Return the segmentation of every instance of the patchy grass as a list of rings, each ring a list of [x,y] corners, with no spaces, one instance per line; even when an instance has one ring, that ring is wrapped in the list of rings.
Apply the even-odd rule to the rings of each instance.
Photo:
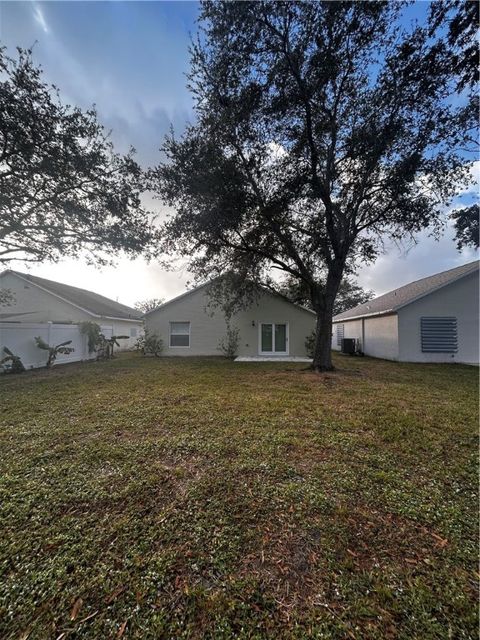
[[[0,379],[2,407],[0,497],[0,637],[27,640],[53,638],[209,638],[217,640],[255,638],[458,639],[477,638],[477,369],[462,366],[411,365],[336,356],[338,373],[318,376],[289,363],[233,363],[220,359],[145,359],[128,353],[111,362],[73,365]]]

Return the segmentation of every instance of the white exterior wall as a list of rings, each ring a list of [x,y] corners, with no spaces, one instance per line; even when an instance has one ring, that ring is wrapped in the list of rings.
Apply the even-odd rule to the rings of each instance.
[[[365,319],[365,326],[364,353],[369,356],[392,360],[398,360],[399,355],[398,326],[398,319],[396,314],[391,315],[375,317]]]
[[[333,324],[333,328],[332,347],[339,351],[341,347],[337,345],[336,326],[343,324],[344,328],[344,338],[354,338],[360,341],[361,348],[365,355],[380,358],[392,360],[397,360],[399,355],[398,342],[398,324],[396,314],[361,319],[347,320]]]
[[[398,311],[400,347],[399,357],[400,361],[423,362],[454,362],[474,364],[479,364],[479,273],[477,271],[424,297],[406,306]],[[420,318],[430,316],[453,316],[457,318],[458,350],[456,354],[440,353],[422,353],[421,346]]]
[[[115,350],[122,351],[132,349],[134,348],[138,337],[143,333],[143,322],[137,322],[117,320],[109,320],[103,317],[100,321],[95,321],[104,326],[108,326],[112,328],[112,335],[124,335],[129,336],[128,340],[124,339],[118,341],[121,347],[115,347]],[[136,332],[136,336],[131,334]]]
[[[343,325],[344,329],[344,338],[350,338],[357,339],[361,341],[362,337],[362,320],[351,320],[353,321],[335,323],[333,324],[332,345],[332,349],[340,351],[342,346],[337,344],[337,329],[338,325]]]
[[[134,347],[137,338],[131,336],[131,329],[136,328],[137,336],[143,331],[143,322],[139,320],[117,320],[103,316],[97,316],[82,310],[33,284],[22,279],[11,273],[7,273],[0,279],[0,287],[11,290],[15,298],[11,305],[2,307],[2,313],[17,314],[9,317],[5,320],[17,323],[46,323],[51,322],[55,324],[74,324],[86,321],[95,322],[108,331],[110,335],[128,335],[130,339],[119,341],[120,345],[119,350],[126,350]]]
[[[208,299],[206,288],[201,288],[147,315],[145,319],[145,326],[147,330],[160,336],[165,343],[164,355],[179,356],[222,355],[217,345],[225,335],[227,328],[224,316],[218,309],[212,314],[210,309],[206,310]],[[315,328],[315,315],[284,300],[266,292],[248,309],[238,313],[231,319],[231,325],[239,328],[239,340],[238,356],[257,356],[259,352],[259,331],[260,323],[288,323],[289,344],[289,356],[306,357],[305,339]],[[190,347],[169,347],[169,332],[170,322],[190,322]]]

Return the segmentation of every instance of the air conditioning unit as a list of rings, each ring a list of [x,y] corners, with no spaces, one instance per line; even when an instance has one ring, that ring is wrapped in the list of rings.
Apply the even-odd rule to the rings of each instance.
[[[345,354],[349,354],[352,355],[356,353],[356,339],[352,338],[343,338],[341,344],[341,352]]]

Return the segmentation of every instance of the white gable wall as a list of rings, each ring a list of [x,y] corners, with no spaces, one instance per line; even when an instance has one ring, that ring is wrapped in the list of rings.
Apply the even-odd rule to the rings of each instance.
[[[423,362],[454,362],[478,364],[479,360],[479,272],[476,271],[404,307],[398,311],[399,341],[400,346],[399,357],[400,361]],[[421,344],[420,319],[429,316],[453,316],[457,318],[458,350],[456,354],[440,353],[422,353]]]
[[[214,313],[206,309],[208,302],[207,287],[192,291],[192,292],[146,316],[145,325],[147,330],[158,335],[163,339],[165,346],[164,355],[179,356],[221,355],[218,345],[221,338],[225,336],[227,328],[224,316],[218,308]],[[305,356],[305,339],[315,328],[315,315],[276,296],[265,293],[248,309],[237,313],[231,320],[232,326],[238,327],[240,338],[238,356],[258,356],[259,326],[261,322],[284,323],[289,324],[289,356]],[[190,322],[190,347],[169,347],[170,322]]]

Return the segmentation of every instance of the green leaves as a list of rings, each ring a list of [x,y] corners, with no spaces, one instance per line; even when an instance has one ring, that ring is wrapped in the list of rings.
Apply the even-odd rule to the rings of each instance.
[[[88,253],[90,261],[102,263],[110,261],[115,253],[122,250],[130,256],[149,252],[158,236],[149,215],[140,202],[140,196],[144,189],[144,177],[131,149],[125,156],[116,153],[107,133],[99,122],[94,108],[85,111],[62,104],[58,91],[45,83],[42,77],[42,69],[34,64],[31,50],[18,49],[18,58],[8,58],[5,48],[0,48],[0,67],[3,71],[0,86],[0,190],[0,263],[15,259],[34,261],[57,260],[63,256],[76,256],[84,250]]]

